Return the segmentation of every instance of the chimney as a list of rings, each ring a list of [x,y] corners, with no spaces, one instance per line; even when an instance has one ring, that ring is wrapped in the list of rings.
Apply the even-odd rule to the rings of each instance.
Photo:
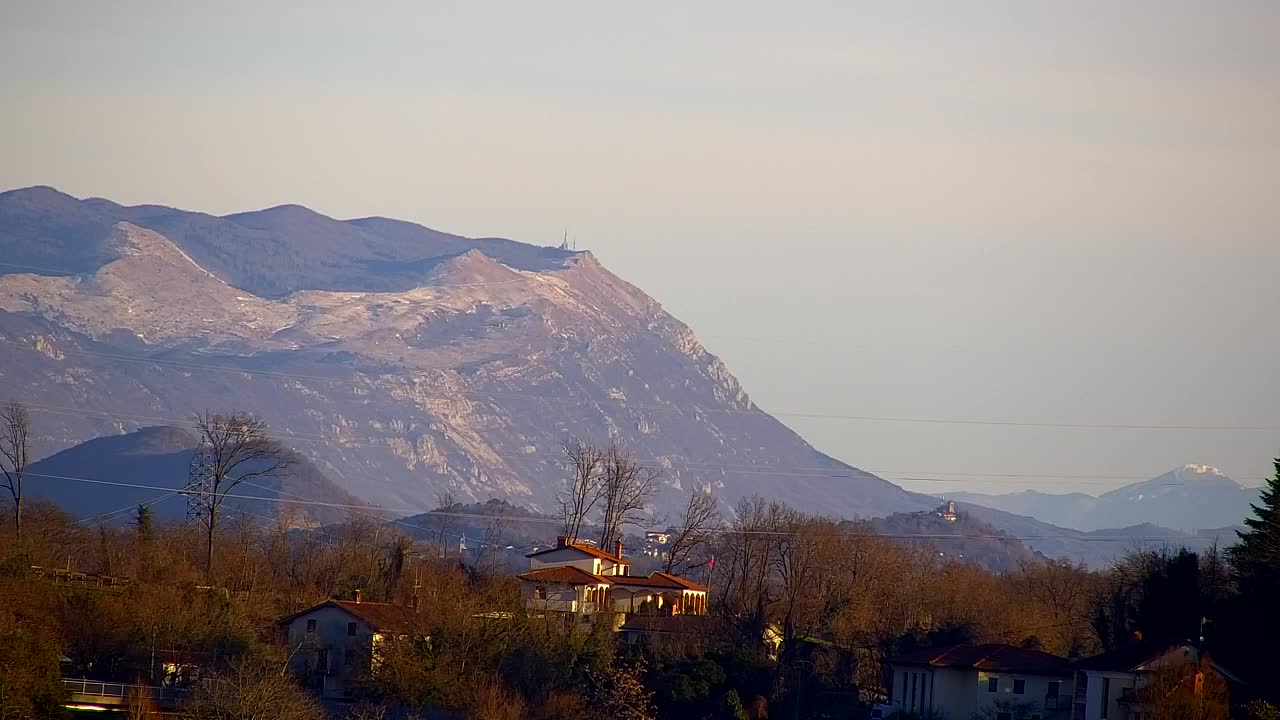
[[[358,604],[362,602],[363,598],[363,593],[361,589],[356,589],[354,592],[354,602]]]
[[[568,546],[568,542],[569,540],[568,536],[562,535],[556,537],[556,548],[562,548]]]
[[[623,551],[623,541],[619,538],[615,543],[615,555],[621,562]]]

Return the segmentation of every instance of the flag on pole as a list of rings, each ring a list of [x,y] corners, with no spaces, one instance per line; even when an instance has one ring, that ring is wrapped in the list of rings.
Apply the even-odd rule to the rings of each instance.
[[[708,567],[711,571],[712,570],[714,569],[715,559],[714,555],[712,555],[708,561]]]

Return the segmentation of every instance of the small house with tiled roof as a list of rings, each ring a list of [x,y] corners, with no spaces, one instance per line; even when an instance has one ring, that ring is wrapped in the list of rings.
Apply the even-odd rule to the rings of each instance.
[[[1157,672],[1166,671],[1192,676],[1197,672],[1209,671],[1218,674],[1230,684],[1240,684],[1239,677],[1203,656],[1198,644],[1184,640],[1138,639],[1127,645],[1072,663],[1076,672],[1075,715],[1076,720],[1144,720],[1151,715],[1151,699],[1143,692]]]
[[[592,546],[573,542],[569,538],[559,537],[555,547],[529,554],[530,570],[518,576],[525,606],[530,610],[575,614],[585,623],[598,613],[624,614],[642,612],[667,615],[702,614],[706,612],[707,587],[667,573],[655,572],[646,577],[630,575],[630,565],[624,559],[621,542],[616,543],[613,554]]]
[[[889,689],[890,703],[896,710],[917,715],[942,715],[959,718],[988,715],[999,720],[1014,720],[1015,713],[1028,720],[1068,719],[1071,715],[1073,670],[1068,659],[1037,650],[1000,644],[981,644],[927,648],[901,654],[888,660],[891,681]]]
[[[532,553],[526,556],[530,561],[530,571],[567,566],[576,567],[593,575],[605,576],[626,574],[630,567],[622,557],[622,541],[615,542],[614,553],[608,553],[594,546],[578,542],[570,542],[569,537],[558,537],[556,546]]]
[[[304,685],[318,691],[324,698],[342,698],[350,695],[357,680],[376,667],[379,647],[390,640],[424,635],[422,617],[412,607],[383,603],[364,602],[358,592],[354,601],[330,600],[281,619],[277,622],[284,632],[289,655],[288,666]]]

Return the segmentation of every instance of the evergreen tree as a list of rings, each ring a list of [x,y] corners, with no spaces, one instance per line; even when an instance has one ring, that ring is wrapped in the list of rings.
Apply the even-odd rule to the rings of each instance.
[[[1280,699],[1280,687],[1271,682],[1268,671],[1274,664],[1274,649],[1280,640],[1280,621],[1275,612],[1275,599],[1280,588],[1280,458],[1275,461],[1275,475],[1262,491],[1260,504],[1252,506],[1255,517],[1245,518],[1246,529],[1238,532],[1239,542],[1226,550],[1232,577],[1236,586],[1236,595],[1228,600],[1215,626],[1215,644],[1230,667],[1239,668],[1245,679],[1258,694],[1273,701]]]
[[[150,545],[154,537],[153,517],[150,507],[146,505],[141,504],[137,506],[135,521],[136,532],[138,541],[144,545]]]
[[[1238,532],[1239,542],[1227,550],[1233,577],[1242,596],[1274,592],[1280,584],[1280,457],[1274,461],[1275,473],[1261,493],[1261,505],[1251,505],[1255,516],[1244,519],[1246,530]]]

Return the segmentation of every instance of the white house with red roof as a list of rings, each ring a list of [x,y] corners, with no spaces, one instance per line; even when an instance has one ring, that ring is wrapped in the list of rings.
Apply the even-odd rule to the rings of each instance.
[[[585,622],[598,613],[624,614],[643,612],[659,615],[700,615],[706,613],[707,587],[667,573],[655,572],[646,577],[630,575],[630,565],[623,556],[621,542],[616,543],[613,554],[560,536],[555,547],[529,554],[530,570],[518,576],[526,609],[580,615]]]

